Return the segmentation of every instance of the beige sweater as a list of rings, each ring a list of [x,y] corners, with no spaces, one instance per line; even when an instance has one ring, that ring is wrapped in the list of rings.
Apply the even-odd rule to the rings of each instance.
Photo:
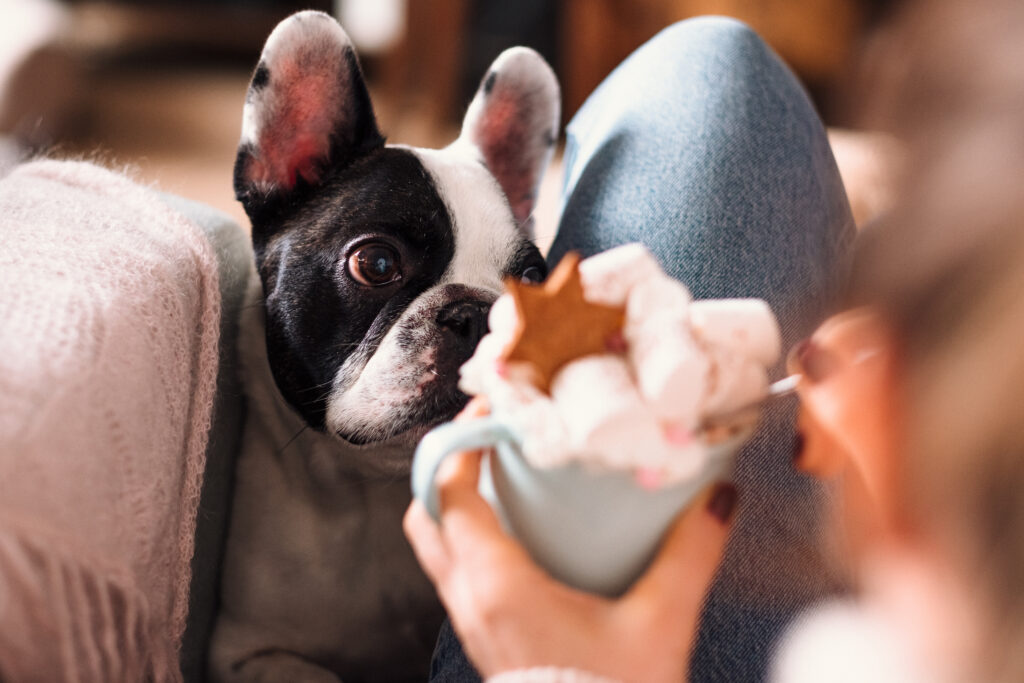
[[[154,193],[115,173],[84,163],[42,161],[24,165],[0,181],[0,681],[180,681],[177,657],[185,621],[195,520],[216,376],[220,306],[215,255],[200,229],[167,207]]]

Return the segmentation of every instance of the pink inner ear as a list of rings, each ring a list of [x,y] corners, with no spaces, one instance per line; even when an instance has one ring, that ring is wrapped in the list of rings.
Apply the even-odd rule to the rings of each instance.
[[[296,59],[282,60],[275,65],[276,72],[271,102],[267,102],[265,117],[261,123],[257,148],[260,152],[252,158],[248,170],[253,180],[284,189],[292,189],[301,175],[307,182],[315,182],[323,165],[328,161],[332,132],[344,125],[337,71],[312,73],[301,67],[301,55]]]
[[[532,210],[534,202],[536,151],[529,140],[528,116],[522,104],[522,99],[510,91],[497,88],[490,95],[486,109],[477,127],[477,141],[484,154],[487,165],[504,190],[516,219],[521,222],[527,220]]]

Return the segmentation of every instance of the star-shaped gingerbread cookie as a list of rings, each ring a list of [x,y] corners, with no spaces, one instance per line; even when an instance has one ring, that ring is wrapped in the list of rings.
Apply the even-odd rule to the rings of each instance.
[[[587,355],[610,352],[620,340],[625,317],[624,307],[612,307],[588,302],[584,298],[578,267],[580,255],[570,251],[561,261],[542,285],[532,285],[510,279],[506,281],[506,286],[514,301],[518,316],[518,325],[511,343],[503,354],[506,362],[522,362],[532,365],[538,388],[548,392],[552,379],[559,369],[568,362]]]

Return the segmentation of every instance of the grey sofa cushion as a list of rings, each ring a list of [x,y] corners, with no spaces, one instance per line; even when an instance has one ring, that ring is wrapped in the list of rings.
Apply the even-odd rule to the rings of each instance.
[[[220,570],[229,515],[235,458],[239,447],[244,413],[244,404],[237,365],[238,320],[253,260],[249,235],[229,216],[206,205],[169,194],[160,194],[164,202],[202,228],[216,251],[220,275],[221,315],[220,360],[215,401],[202,490],[197,513],[195,547],[191,565],[192,571],[188,618],[182,644],[180,662],[184,680],[190,682],[205,680],[207,650],[216,614]]]

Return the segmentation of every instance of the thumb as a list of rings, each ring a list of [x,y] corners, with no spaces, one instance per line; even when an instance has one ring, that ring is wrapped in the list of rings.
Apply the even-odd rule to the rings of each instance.
[[[695,631],[705,597],[723,554],[737,497],[736,489],[731,483],[720,483],[713,486],[681,515],[666,535],[659,552],[648,571],[640,578],[623,598],[624,603],[649,613],[653,610],[666,615],[675,615],[690,631]]]

